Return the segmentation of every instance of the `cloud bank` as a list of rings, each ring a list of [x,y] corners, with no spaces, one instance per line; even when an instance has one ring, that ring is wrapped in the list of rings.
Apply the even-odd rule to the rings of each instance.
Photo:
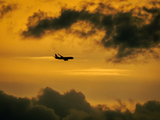
[[[147,56],[147,54],[156,59],[160,57],[155,50],[156,47],[159,51],[160,43],[160,11],[159,2],[154,1],[149,4],[151,5],[141,6],[133,6],[127,5],[131,8],[125,8],[128,6],[122,6],[117,9],[113,7],[109,4],[103,3],[96,4],[97,7],[92,11],[88,10],[90,6],[95,6],[95,3],[88,3],[80,10],[73,9],[69,8],[62,7],[61,12],[59,17],[46,16],[48,14],[42,11],[36,12],[28,18],[27,30],[22,32],[22,36],[26,38],[31,37],[38,38],[42,37],[48,33],[53,33],[56,31],[64,29],[69,33],[73,33],[79,37],[89,37],[94,34],[95,34],[97,29],[101,31],[105,31],[105,35],[103,37],[97,44],[102,46],[108,50],[113,49],[117,51],[112,58],[107,60],[115,63],[119,63],[127,60],[128,59],[133,59],[140,55]],[[81,30],[72,30],[72,25],[80,21],[88,22],[92,29],[86,32]]]
[[[105,105],[98,105],[97,107],[93,107],[85,100],[85,96],[83,93],[72,90],[63,94],[61,94],[58,92],[52,89],[52,88],[47,87],[43,89],[41,89],[41,90],[37,97],[31,99],[27,98],[18,98],[11,95],[6,94],[2,91],[0,91],[0,115],[2,120],[8,120],[12,119],[21,120],[36,120],[34,119],[43,120],[142,120],[140,119],[147,120],[159,120],[160,114],[160,102],[158,101],[149,101],[143,104],[143,105],[138,103],[137,102],[135,110],[134,112],[130,112],[126,107],[125,103],[124,105],[120,100],[116,100],[120,103],[120,107],[114,110],[112,110]],[[122,113],[121,108],[126,108]]]

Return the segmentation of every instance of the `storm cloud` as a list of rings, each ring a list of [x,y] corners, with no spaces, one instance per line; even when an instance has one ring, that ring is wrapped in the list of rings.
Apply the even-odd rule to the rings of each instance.
[[[159,50],[160,38],[160,8],[157,7],[158,2],[152,2],[152,7],[149,8],[146,6],[141,7],[135,6],[131,9],[125,11],[125,6],[123,6],[118,9],[116,9],[109,4],[99,3],[97,8],[92,12],[87,9],[87,5],[80,10],[63,8],[61,10],[60,17],[55,17],[47,16],[47,13],[42,11],[36,12],[31,16],[29,17],[26,31],[23,31],[22,35],[26,38],[29,37],[41,38],[49,32],[53,33],[56,31],[64,29],[71,33],[75,33],[79,37],[88,37],[96,33],[96,29],[105,31],[105,34],[98,44],[99,44],[108,50],[108,49],[112,49],[117,50],[113,57],[106,60],[116,63],[122,62],[128,59],[132,59],[137,58],[139,54],[146,56],[149,54],[148,56],[152,57],[156,59],[159,58],[158,53],[153,49],[158,48]],[[91,30],[86,32],[77,30],[75,31],[71,30],[71,26],[79,21],[83,21],[88,22],[92,26]],[[88,6],[96,5],[93,3],[88,3]]]
[[[2,120],[8,120],[12,119],[21,120],[36,120],[34,119],[43,120],[45,119],[50,120],[102,120],[115,120],[119,119],[126,120],[151,120],[149,119],[159,120],[160,114],[160,102],[158,101],[147,101],[146,103],[142,104],[137,103],[135,107],[135,111],[133,112],[132,112],[126,108],[124,111],[121,111],[121,108],[125,108],[122,105],[122,101],[118,100],[120,107],[114,110],[112,110],[105,105],[98,105],[97,107],[93,107],[85,100],[85,96],[83,93],[72,90],[63,94],[61,94],[58,92],[52,89],[52,88],[47,87],[43,89],[41,89],[41,90],[37,96],[37,97],[31,99],[27,98],[18,98],[14,96],[6,94],[2,91],[0,91],[0,116]]]

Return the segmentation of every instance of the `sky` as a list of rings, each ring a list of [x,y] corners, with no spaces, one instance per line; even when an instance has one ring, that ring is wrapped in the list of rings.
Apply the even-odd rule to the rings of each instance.
[[[11,105],[17,106],[23,103],[25,109],[23,112],[27,109],[30,119],[34,119],[33,112],[45,112],[52,117],[47,119],[71,119],[75,114],[80,120],[84,119],[88,120],[92,118],[98,119],[102,119],[113,113],[112,115],[125,116],[130,115],[139,120],[142,116],[140,111],[146,110],[150,110],[147,105],[159,106],[160,96],[159,97],[160,87],[160,61],[159,57],[160,53],[160,0],[145,0],[141,1],[137,0],[94,0],[90,1],[74,0],[11,0],[0,0],[0,76],[0,97],[4,99],[11,101]],[[58,53],[64,56],[71,56],[75,59],[67,61],[58,60],[53,57]],[[111,111],[108,107],[115,109],[126,109],[127,105],[129,114],[115,111]],[[49,99],[53,100],[55,103],[50,103]],[[59,106],[58,108],[54,105],[56,102]],[[133,115],[129,110],[134,110]],[[61,114],[60,108],[64,108]],[[92,107],[99,105],[99,107],[94,108]],[[8,104],[3,101],[3,105]],[[12,109],[10,106],[6,109]],[[95,116],[92,111],[96,112]],[[48,95],[52,95],[51,99]],[[70,110],[70,114],[66,111]],[[67,101],[74,101],[73,103]],[[107,117],[106,119],[112,119]]]

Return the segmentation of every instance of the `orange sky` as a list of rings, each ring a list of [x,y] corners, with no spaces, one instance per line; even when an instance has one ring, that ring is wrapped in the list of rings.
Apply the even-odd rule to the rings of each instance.
[[[72,33],[68,33],[65,29],[53,31],[41,38],[34,38],[32,37],[24,39],[20,34],[27,29],[28,18],[40,10],[46,12],[48,16],[58,17],[60,14],[61,7],[66,5],[68,8],[72,8],[76,6],[76,9],[81,9],[82,2],[79,0],[58,1],[46,0],[35,0],[31,1],[25,0],[14,0],[11,2],[8,0],[3,5],[16,4],[16,7],[11,11],[5,13],[0,20],[0,85],[0,89],[7,93],[19,96],[26,96],[30,97],[36,95],[40,88],[44,88],[48,86],[62,93],[72,89],[78,90],[83,92],[87,100],[92,104],[106,104],[111,101],[115,101],[115,99],[120,99],[127,102],[130,99],[140,102],[142,102],[153,99],[160,100],[159,94],[160,90],[160,63],[158,59],[148,58],[147,59],[143,56],[144,59],[136,62],[115,64],[111,62],[106,62],[106,58],[111,57],[116,50],[105,48],[95,43],[98,42],[104,37],[105,31],[104,29],[97,29],[96,33],[87,38],[81,38]],[[118,2],[118,0],[113,2],[110,4],[120,10],[119,5],[127,4],[129,6],[122,10],[130,10],[132,7],[145,5],[149,7],[146,0],[140,3],[135,1],[128,0],[130,1]],[[82,21],[78,21],[71,26],[71,30],[89,31],[93,28],[86,22]],[[55,60],[53,57],[55,53],[59,53],[65,56],[72,56],[76,59],[65,62],[63,61]],[[87,9],[91,10],[95,7]],[[95,3],[100,2],[96,0]]]

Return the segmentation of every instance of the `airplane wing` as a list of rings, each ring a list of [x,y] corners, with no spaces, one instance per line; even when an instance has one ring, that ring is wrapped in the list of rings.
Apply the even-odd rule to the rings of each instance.
[[[59,56],[62,57],[63,57],[63,56],[58,53]]]
[[[66,58],[63,59],[64,61],[68,61],[68,59]]]

